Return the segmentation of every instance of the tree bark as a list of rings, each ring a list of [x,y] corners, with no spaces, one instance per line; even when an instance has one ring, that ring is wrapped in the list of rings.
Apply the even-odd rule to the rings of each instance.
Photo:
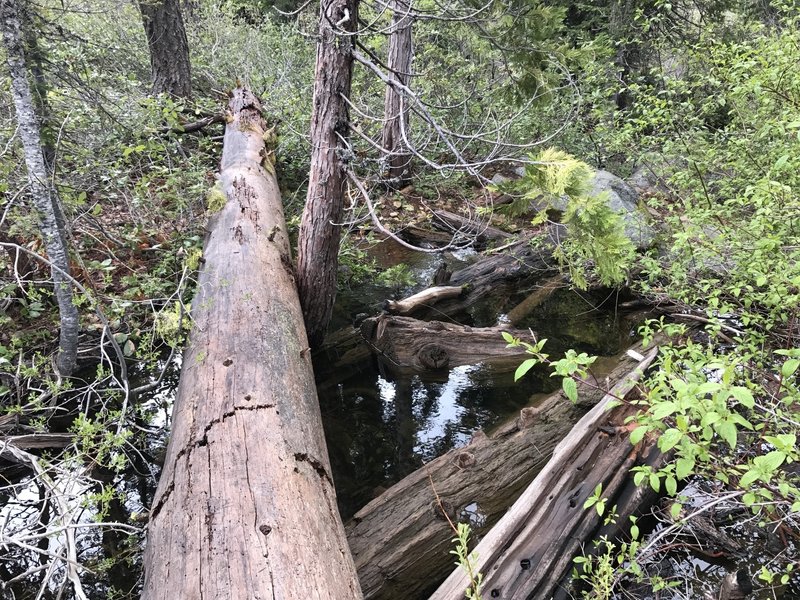
[[[191,93],[191,73],[188,42],[178,0],[139,0],[139,7],[149,47],[152,76],[153,81],[152,86],[153,94],[165,93],[177,97],[189,97]]]
[[[220,179],[228,203],[211,221],[192,315],[195,326],[184,354],[181,379],[173,411],[173,428],[163,471],[150,513],[143,599],[204,598],[360,599],[360,590],[338,512],[299,302],[294,284],[288,240],[277,182],[262,137],[266,129],[257,99],[247,91],[235,89],[229,105],[234,120],[226,126]]]
[[[604,390],[582,383],[579,387],[580,404],[574,405],[558,391],[533,406],[523,408],[516,420],[500,428],[489,437],[479,431],[467,447],[452,450],[409,475],[359,511],[345,526],[365,597],[371,599],[419,598],[431,593],[452,569],[451,541],[453,534],[438,505],[437,495],[452,521],[470,522],[474,533],[481,535],[489,531],[548,462],[555,447],[569,434],[572,427],[590,408],[604,397]],[[611,381],[626,381],[635,364],[628,356],[617,360],[611,359],[608,377]]]
[[[550,599],[563,574],[572,566],[572,558],[603,520],[595,510],[584,508],[584,503],[594,492],[598,484],[602,484],[603,498],[609,498],[609,507],[616,503],[615,494],[625,487],[631,469],[648,455],[656,440],[648,438],[635,448],[628,441],[629,428],[623,425],[624,417],[635,412],[634,407],[622,404],[610,410],[608,405],[630,392],[653,360],[657,350],[653,347],[639,363],[634,371],[621,381],[588,413],[582,418],[556,448],[551,459],[510,509],[474,549],[477,556],[476,571],[484,574],[482,593],[493,598],[544,600]],[[463,571],[455,570],[432,596],[430,600],[460,600],[470,582]],[[628,521],[623,514],[621,522]]]
[[[398,89],[391,85],[387,85],[385,94],[384,115],[382,138],[383,149],[387,154],[386,182],[396,189],[404,187],[410,180],[411,155],[406,142],[409,131],[409,109],[406,101]],[[405,86],[409,85],[411,77],[411,65],[413,56],[412,19],[409,13],[411,6],[411,0],[390,0],[388,5],[392,12],[392,21],[388,44],[388,62],[389,76]]]
[[[60,319],[60,339],[56,367],[62,376],[69,376],[75,368],[79,325],[79,314],[72,301],[73,293],[69,277],[69,261],[68,252],[60,203],[56,190],[51,185],[44,157],[38,118],[35,112],[31,90],[27,77],[18,4],[16,0],[0,0],[0,21],[11,79],[13,96],[21,140],[23,145],[31,197],[39,215],[41,232],[51,268],[55,296],[59,307]]]
[[[322,0],[320,10],[311,129],[312,152],[307,197],[299,231],[297,269],[297,283],[310,346],[315,349],[322,343],[331,315],[336,292],[340,230],[343,213],[346,178],[344,161],[349,130],[349,113],[346,99],[350,96],[354,37],[350,34],[356,29],[358,0]]]

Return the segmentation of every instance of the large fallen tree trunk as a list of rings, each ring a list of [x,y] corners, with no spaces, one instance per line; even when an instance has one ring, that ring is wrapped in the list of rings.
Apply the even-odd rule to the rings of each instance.
[[[226,128],[220,182],[228,203],[212,219],[192,314],[194,325],[186,352],[173,413],[172,433],[163,471],[150,514],[143,599],[261,599],[360,598],[360,591],[337,509],[301,311],[294,282],[279,189],[262,138],[265,128],[256,97],[238,88],[232,94],[229,108],[233,118]]]
[[[603,398],[572,430],[558,446],[549,462],[501,520],[481,541],[475,549],[477,556],[474,570],[483,574],[483,595],[487,597],[520,600],[545,600],[551,598],[563,575],[572,565],[572,559],[603,521],[595,509],[584,509],[584,502],[595,492],[596,486],[602,485],[602,497],[608,499],[608,506],[616,505],[616,495],[625,490],[631,468],[647,458],[654,460],[658,453],[651,453],[655,441],[649,438],[634,448],[628,440],[629,429],[622,425],[625,416],[633,412],[635,408],[623,404],[609,411],[610,403],[623,397],[655,357],[656,349],[652,349],[639,364],[635,372]],[[430,600],[461,600],[470,581],[463,570],[454,570]],[[620,508],[620,522],[624,523],[635,507],[635,503],[628,502]]]
[[[506,331],[519,339],[529,334],[523,330],[512,330],[506,327],[492,327],[478,328],[437,321],[421,321],[409,317],[382,315],[380,317],[367,319],[361,324],[361,333],[373,349],[377,351],[395,367],[420,371],[450,368],[461,365],[470,365],[483,362],[504,363],[515,367],[527,356],[523,347],[509,348],[501,333]]]
[[[580,384],[580,405],[575,406],[559,393],[553,394],[534,407],[524,408],[515,422],[501,428],[490,437],[479,433],[467,447],[450,451],[405,478],[359,511],[345,527],[365,597],[370,599],[421,598],[432,591],[451,569],[453,558],[450,553],[453,534],[436,501],[437,493],[452,520],[470,520],[479,534],[497,521],[548,461],[553,450],[591,405],[601,400],[605,392],[595,385]],[[628,358],[608,369],[608,380],[626,382],[617,392],[623,394],[632,387],[635,379],[628,377],[637,366]]]

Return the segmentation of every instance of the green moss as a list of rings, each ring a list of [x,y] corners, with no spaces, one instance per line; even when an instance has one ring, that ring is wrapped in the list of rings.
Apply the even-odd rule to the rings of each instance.
[[[227,202],[227,197],[218,182],[215,186],[208,190],[206,197],[206,206],[208,214],[214,214],[222,210]]]

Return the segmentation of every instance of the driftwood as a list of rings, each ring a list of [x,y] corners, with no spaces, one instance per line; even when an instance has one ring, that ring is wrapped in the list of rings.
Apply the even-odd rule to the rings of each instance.
[[[247,599],[360,598],[360,591],[337,508],[304,326],[292,272],[288,239],[277,181],[263,142],[265,127],[258,100],[246,90],[236,89],[231,94],[230,109],[233,118],[226,128],[220,178],[227,203],[211,220],[192,313],[194,325],[185,355],[173,413],[173,426],[162,475],[151,509],[145,556],[144,600],[184,598]]]
[[[598,526],[600,518],[594,509],[583,509],[584,502],[594,493],[595,486],[603,484],[603,497],[612,497],[609,506],[614,505],[613,496],[624,487],[630,476],[629,469],[641,460],[640,452],[649,453],[653,440],[648,440],[633,449],[628,440],[629,428],[621,426],[622,418],[633,410],[628,406],[621,405],[608,412],[609,404],[617,398],[625,396],[655,357],[656,349],[651,349],[634,372],[619,383],[576,425],[558,446],[549,462],[501,520],[482,540],[475,549],[477,556],[476,570],[484,574],[483,595],[488,598],[549,600],[560,582],[562,574],[572,566],[572,559],[585,541]],[[455,570],[432,596],[430,600],[461,600],[468,585],[467,577],[462,570]]]
[[[427,309],[441,300],[460,297],[464,291],[463,287],[449,286],[438,286],[428,288],[405,299],[398,301],[387,300],[384,305],[384,309],[389,313],[394,315],[409,316],[423,309]]]
[[[479,220],[472,219],[444,210],[437,210],[433,212],[433,222],[434,226],[441,228],[452,233],[456,232],[473,237],[475,241],[478,245],[484,245],[488,242],[495,241],[505,242],[515,237],[501,230],[491,226],[488,221],[484,222]]]
[[[528,335],[528,331],[512,330],[506,327],[475,328],[456,324],[437,321],[421,321],[408,317],[382,316],[365,320],[361,326],[361,332],[368,343],[393,365],[401,369],[428,370],[451,368],[456,366],[490,362],[494,364],[503,362],[516,366],[527,356],[522,347],[508,348],[501,334],[506,331],[519,338]]]
[[[523,408],[517,420],[501,428],[489,437],[479,432],[467,447],[450,451],[405,478],[359,511],[345,526],[365,597],[382,599],[419,598],[432,591],[452,567],[451,541],[453,534],[438,507],[431,482],[451,517],[468,518],[472,514],[474,528],[480,533],[496,522],[549,459],[554,448],[566,435],[591,404],[598,402],[605,394],[597,386],[579,384],[581,404],[575,406],[559,393],[547,397],[535,407]],[[626,376],[632,369],[633,361],[624,355],[609,372],[608,379],[614,381]]]

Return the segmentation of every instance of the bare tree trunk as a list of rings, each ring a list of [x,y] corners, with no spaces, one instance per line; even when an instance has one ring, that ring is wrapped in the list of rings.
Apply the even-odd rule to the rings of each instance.
[[[12,85],[12,91],[19,127],[20,137],[23,144],[31,197],[39,214],[41,231],[52,272],[55,296],[59,307],[60,317],[60,340],[56,366],[62,376],[70,375],[75,368],[79,325],[79,314],[72,301],[72,288],[69,278],[69,260],[63,221],[59,199],[50,182],[44,158],[38,119],[36,115],[30,86],[27,78],[19,12],[16,0],[0,0],[0,20]]]
[[[154,94],[166,93],[178,97],[189,97],[191,93],[191,75],[188,42],[178,0],[138,0],[149,48]]]
[[[195,325],[186,351],[173,414],[173,428],[164,468],[152,506],[145,557],[144,600],[200,599],[228,600],[279,598],[289,600],[361,598],[360,588],[338,511],[299,302],[293,280],[288,239],[277,182],[263,142],[265,127],[258,100],[246,90],[235,89],[229,106],[233,121],[227,125],[220,176],[227,203],[211,222],[192,316]]]
[[[311,131],[312,154],[307,198],[299,232],[297,267],[297,283],[310,344],[313,349],[321,344],[331,316],[336,290],[340,229],[343,213],[346,176],[344,163],[349,124],[349,113],[346,99],[350,96],[352,68],[352,49],[354,37],[346,35],[356,29],[358,0],[321,0]]]
[[[407,103],[400,92],[393,85],[387,85],[385,96],[383,134],[382,143],[384,150],[388,152],[386,173],[388,176],[387,183],[398,189],[406,185],[410,178],[410,169],[411,155],[405,140],[409,134],[409,112]],[[403,85],[408,86],[411,78],[411,64],[413,56],[412,18],[409,14],[412,0],[390,0],[389,5],[393,12],[391,31],[388,44],[388,61],[389,75]]]

